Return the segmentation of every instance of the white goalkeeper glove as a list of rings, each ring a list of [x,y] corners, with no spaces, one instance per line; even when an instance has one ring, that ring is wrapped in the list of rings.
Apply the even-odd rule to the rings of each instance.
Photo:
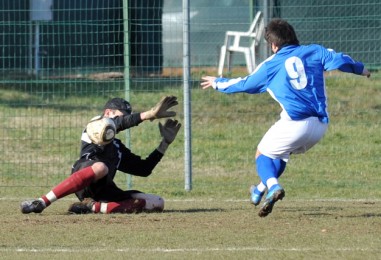
[[[146,120],[151,120],[162,118],[172,117],[176,115],[176,111],[169,111],[167,110],[174,106],[178,105],[177,97],[173,96],[165,96],[153,107],[148,111],[144,112],[146,116],[144,116]]]

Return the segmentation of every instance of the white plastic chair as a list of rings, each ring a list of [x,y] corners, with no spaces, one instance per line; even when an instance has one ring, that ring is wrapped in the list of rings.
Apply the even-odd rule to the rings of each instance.
[[[248,72],[251,73],[254,69],[256,65],[256,49],[260,42],[262,35],[264,31],[264,21],[262,12],[258,11],[248,31],[244,32],[232,31],[228,31],[226,32],[224,45],[221,47],[219,64],[218,69],[218,75],[222,75],[223,72],[226,55],[228,55],[227,63],[229,72],[231,70],[232,54],[234,52],[239,52],[244,54],[247,68]]]

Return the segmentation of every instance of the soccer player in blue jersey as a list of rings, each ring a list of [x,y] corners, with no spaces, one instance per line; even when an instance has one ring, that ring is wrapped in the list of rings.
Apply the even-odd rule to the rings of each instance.
[[[327,49],[317,44],[305,45],[300,45],[293,27],[287,21],[280,19],[273,19],[267,26],[265,32],[265,39],[269,43],[274,54],[261,63],[251,74],[243,78],[236,78],[232,79],[220,77],[204,76],[201,83],[203,90],[211,87],[220,92],[227,93],[235,93],[242,92],[252,94],[267,92],[278,102],[282,109],[279,120],[267,131],[258,145],[255,158],[257,173],[261,181],[258,185],[250,187],[251,201],[255,206],[260,204],[262,197],[267,189],[267,194],[258,214],[261,217],[265,217],[272,212],[274,204],[285,196],[285,192],[278,180],[285,168],[291,154],[304,153],[315,145],[325,134],[329,121],[329,115],[327,111],[327,98],[324,79],[324,71],[338,70],[344,72],[370,77],[370,73],[361,62],[353,60],[350,56]]]

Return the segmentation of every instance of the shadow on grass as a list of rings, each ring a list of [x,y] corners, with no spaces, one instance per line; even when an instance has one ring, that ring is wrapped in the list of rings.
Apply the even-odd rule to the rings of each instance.
[[[364,213],[363,214],[355,215],[343,216],[341,217],[352,218],[381,218],[381,213]]]
[[[138,214],[136,215],[143,214],[160,214],[183,213],[197,213],[216,212],[227,212],[227,210],[226,209],[218,208],[208,208],[206,209],[192,209],[172,210],[165,210],[162,212],[153,212],[133,213],[117,213],[109,214],[107,215],[113,216],[114,214],[119,215],[133,215]],[[57,214],[60,215],[71,216],[90,215],[95,215],[97,214],[88,213],[90,214],[83,213],[85,214],[78,214],[68,212]],[[102,215],[104,214],[99,214]]]
[[[164,210],[163,214],[164,213],[191,213],[208,212],[224,212],[228,211],[226,209],[218,208],[209,208],[205,209],[193,209],[175,210]]]
[[[327,213],[327,211],[338,212],[339,212],[345,209],[342,207],[331,207],[333,206],[322,207],[318,206],[320,207],[287,207],[282,209],[282,210],[290,212],[299,212],[304,214],[305,215],[332,215],[331,213]]]
[[[381,218],[381,213],[375,213],[373,212],[356,214],[352,213],[349,212],[349,215],[343,215],[344,211],[345,213],[345,208],[341,207],[336,207],[329,206],[325,207],[287,207],[282,209],[283,211],[288,212],[300,213],[304,215],[304,216],[315,217],[328,216],[332,216],[338,218]]]

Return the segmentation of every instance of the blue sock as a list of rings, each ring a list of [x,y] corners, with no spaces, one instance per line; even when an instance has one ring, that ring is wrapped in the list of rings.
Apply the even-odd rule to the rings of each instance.
[[[262,154],[256,158],[256,166],[257,172],[262,182],[262,183],[266,184],[268,179],[271,178],[278,178],[278,172],[279,168],[277,168],[274,162],[275,160],[272,159]]]
[[[286,162],[280,159],[274,159],[273,162],[276,168],[277,174],[277,176],[275,177],[279,178],[282,174],[284,171],[286,167]]]

